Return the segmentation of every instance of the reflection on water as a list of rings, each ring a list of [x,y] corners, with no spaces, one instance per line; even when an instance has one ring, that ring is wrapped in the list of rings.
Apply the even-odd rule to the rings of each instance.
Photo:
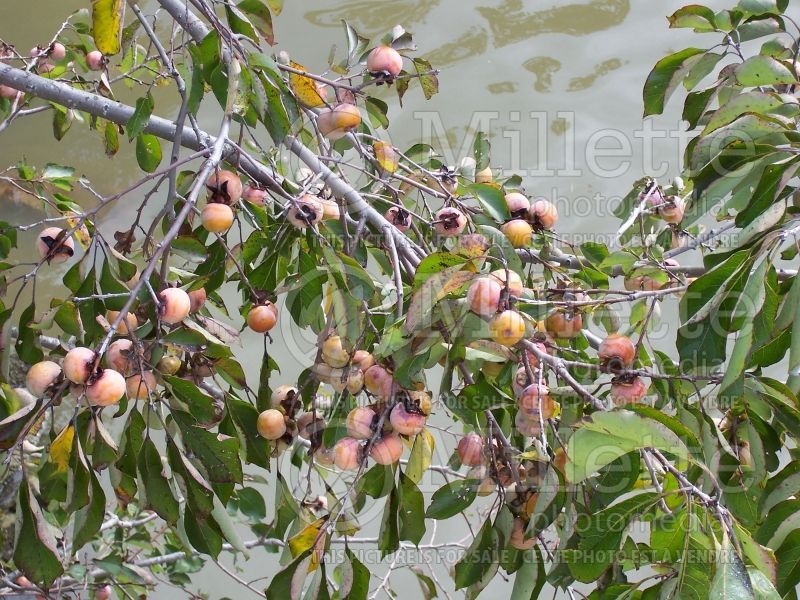
[[[517,83],[510,81],[505,81],[489,84],[487,87],[490,93],[494,94],[511,93],[516,92],[518,88]]]
[[[438,67],[450,64],[457,61],[484,54],[486,52],[488,44],[488,34],[485,29],[478,27],[473,27],[456,40],[444,44],[432,52],[426,53],[425,57],[434,65]]]
[[[537,91],[543,93],[551,91],[552,83],[552,74],[561,69],[561,62],[549,56],[538,56],[530,59],[523,63],[523,67],[534,74],[535,78],[534,86]]]
[[[593,0],[585,4],[574,4],[533,12],[524,12],[522,0],[505,0],[498,8],[482,7],[477,9],[488,22],[494,36],[494,47],[501,47],[537,35],[549,33],[561,33],[573,35],[585,35],[618,25],[624,20],[630,9],[629,0]]]
[[[557,136],[563,136],[567,131],[570,127],[570,122],[566,119],[562,117],[556,117],[551,123],[550,128],[553,134]]]
[[[420,0],[416,2],[410,2],[406,0],[383,0],[379,2],[358,0],[354,2],[344,3],[337,3],[335,9],[329,8],[305,12],[305,19],[317,26],[332,27],[340,27],[342,18],[355,27],[362,35],[371,36],[389,31],[395,25],[399,23],[407,28],[420,21],[435,7],[439,4],[440,0]]]
[[[586,89],[594,84],[598,77],[604,76],[610,72],[620,68],[622,63],[619,59],[613,58],[595,65],[593,73],[580,77],[576,77],[571,79],[566,91],[577,91]]]

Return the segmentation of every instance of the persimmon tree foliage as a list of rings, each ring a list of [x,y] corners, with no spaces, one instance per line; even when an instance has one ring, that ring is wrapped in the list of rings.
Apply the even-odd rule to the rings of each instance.
[[[795,598],[800,540],[797,445],[800,432],[800,351],[798,253],[798,26],[785,12],[789,0],[744,0],[728,11],[690,5],[670,16],[670,25],[713,34],[713,47],[684,49],[659,61],[644,84],[644,116],[660,113],[674,89],[685,88],[683,117],[695,134],[672,184],[641,179],[615,210],[621,222],[615,247],[591,241],[576,248],[560,238],[557,207],[531,193],[520,176],[496,169],[486,133],[475,134],[473,154],[452,167],[429,145],[393,146],[385,93],[435,95],[439,73],[415,52],[411,35],[398,26],[380,40],[367,40],[345,23],[346,52],[334,51],[328,71],[312,75],[288,53],[270,51],[281,1],[157,0],[149,9],[119,0],[95,0],[28,52],[4,40],[0,65],[0,132],[22,120],[50,118],[58,141],[73,127],[90,127],[111,170],[126,137],[144,174],[130,187],[103,195],[69,165],[18,163],[1,178],[40,203],[45,215],[35,223],[0,223],[3,346],[0,445],[4,451],[4,486],[16,493],[14,549],[3,560],[3,590],[52,597],[144,597],[160,579],[189,588],[193,572],[227,552],[245,560],[257,548],[275,552],[268,580],[247,581],[223,566],[232,582],[273,599],[390,596],[396,570],[411,568],[426,599],[455,588],[472,597],[509,575],[514,598],[537,598],[546,584],[592,598]],[[280,373],[288,352],[274,352],[281,321],[317,337],[317,354],[295,382]],[[657,347],[648,335],[668,297],[680,297],[675,350]],[[246,373],[232,348],[244,327],[264,335],[260,373]],[[108,233],[95,223],[136,192],[144,196],[129,229]],[[457,549],[447,582],[436,566],[398,561],[399,551]],[[155,86],[175,93],[178,114],[158,117]],[[464,537],[442,541],[434,523],[465,518]],[[39,262],[20,262],[18,245],[33,234]],[[55,273],[62,281],[47,299],[36,286],[43,273]],[[219,116],[216,131],[202,131],[195,117],[200,107]],[[8,369],[12,359],[27,365],[26,392]],[[382,560],[369,562],[359,551],[371,545]],[[77,203],[77,191],[89,192],[95,203]],[[446,447],[429,432],[435,419]],[[115,101],[135,93],[133,106]]]

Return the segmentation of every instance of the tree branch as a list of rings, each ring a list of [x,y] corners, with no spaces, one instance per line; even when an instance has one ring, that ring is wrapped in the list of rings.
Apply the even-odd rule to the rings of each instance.
[[[0,63],[0,83],[25,92],[31,95],[97,116],[121,125],[127,125],[134,112],[134,108],[95,94],[76,89],[66,84],[52,80]],[[335,194],[345,200],[351,213],[364,215],[372,227],[378,232],[388,230],[393,237],[398,250],[403,249],[403,254],[414,267],[419,263],[421,250],[406,236],[396,229],[353,188],[320,162],[314,153],[294,138],[287,138],[287,147],[316,172]],[[269,168],[235,146],[231,141],[225,139],[222,154],[224,159],[239,166],[252,179],[284,194],[276,175]],[[194,150],[199,150],[217,146],[218,139],[203,131],[194,132],[191,128],[183,128],[180,138],[182,146]],[[145,126],[143,131],[165,140],[174,141],[178,127],[174,122],[152,115]]]

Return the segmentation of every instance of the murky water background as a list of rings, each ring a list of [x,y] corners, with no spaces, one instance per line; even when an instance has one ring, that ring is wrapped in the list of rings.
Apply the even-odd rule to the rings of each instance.
[[[610,204],[627,193],[632,182],[647,173],[669,181],[680,164],[680,102],[670,103],[666,115],[651,120],[653,144],[643,138],[641,87],[652,65],[667,53],[691,45],[714,44],[713,36],[706,40],[687,31],[669,31],[665,17],[684,3],[677,1],[592,0],[588,2],[513,0],[467,0],[307,1],[287,0],[283,14],[276,19],[277,45],[313,71],[324,69],[331,44],[346,49],[340,18],[346,19],[364,35],[379,37],[399,23],[414,33],[421,55],[441,69],[441,93],[426,103],[418,87],[413,85],[400,109],[393,92],[381,91],[390,106],[392,141],[402,149],[433,132],[433,142],[453,164],[470,151],[475,129],[488,132],[492,145],[492,164],[523,175],[528,192],[556,199],[562,217],[558,229],[567,240],[579,244],[590,239],[608,243],[619,222],[610,214]],[[53,140],[49,113],[17,121],[0,139],[0,168],[13,165],[21,155],[36,166],[52,162],[73,165],[103,194],[117,192],[141,177],[130,146],[124,140],[117,158],[105,159],[100,136],[77,123],[60,143]],[[0,38],[26,49],[46,39],[72,10],[89,4],[74,0],[18,2],[0,1]],[[314,338],[293,332],[285,319],[275,349],[288,382],[308,363]],[[249,598],[255,596],[211,564],[193,579],[197,589],[209,591],[211,597]],[[106,234],[127,227],[146,187],[102,214],[99,224]],[[269,575],[276,570],[276,555],[254,550],[240,577],[247,579]],[[245,332],[238,353],[252,377],[260,360],[260,338]],[[37,219],[37,210],[2,197],[2,220],[21,223]],[[156,89],[156,114],[173,117],[178,107],[172,88]],[[400,569],[392,580],[403,597],[418,597],[418,585],[408,570]],[[59,295],[63,267],[43,271],[40,290]],[[452,519],[439,525],[436,540],[455,539],[463,535],[463,521]],[[213,133],[219,118],[211,97],[205,101],[199,123]],[[511,586],[497,577],[490,592],[506,596]],[[174,598],[177,591],[164,585],[153,598]],[[426,495],[442,484],[441,478],[424,479]],[[450,565],[432,561],[437,573],[450,585],[446,572]],[[88,193],[76,190],[75,199],[91,204]],[[726,8],[732,2],[713,1],[712,8]],[[664,335],[665,347],[675,333],[670,327]],[[32,233],[22,236],[23,256],[27,240],[32,240]],[[368,526],[363,535],[375,535],[376,529]],[[254,584],[261,590],[267,579]],[[430,562],[416,557],[412,563]],[[266,496],[269,510],[273,495]]]

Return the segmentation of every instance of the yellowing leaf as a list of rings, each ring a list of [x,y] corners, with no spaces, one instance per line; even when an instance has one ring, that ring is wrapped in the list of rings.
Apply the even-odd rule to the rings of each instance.
[[[313,547],[317,548],[312,555],[311,562],[308,569],[309,572],[315,570],[325,545],[326,535],[319,535],[321,529],[327,521],[327,517],[322,517],[307,525],[298,533],[288,540],[289,549],[294,559]]]
[[[73,237],[77,240],[80,246],[85,250],[87,250],[91,242],[91,238],[88,230],[85,225],[80,225],[73,233]],[[76,227],[79,223],[79,219],[70,216],[66,222],[70,229]]]
[[[74,426],[68,425],[56,438],[51,445],[49,452],[51,460],[56,467],[56,472],[63,473],[67,471],[74,435]]]
[[[397,170],[399,162],[399,156],[391,144],[384,142],[375,142],[373,145],[373,149],[377,163],[382,170],[388,173],[393,173]]]
[[[93,0],[92,17],[93,37],[98,50],[105,55],[113,55],[119,52],[121,47],[121,27],[123,4],[122,0]]]
[[[433,436],[427,429],[423,429],[414,439],[413,445],[405,474],[413,483],[417,484],[430,466],[435,446],[435,441]]]
[[[456,291],[474,278],[475,274],[469,271],[463,271],[461,265],[457,265],[436,273],[429,277],[413,295],[406,315],[405,330],[408,333],[414,332],[424,326],[426,319],[430,319],[430,314],[437,303],[448,295]]]
[[[321,95],[316,81],[308,77],[294,73],[289,73],[289,85],[300,103],[311,108],[321,107],[325,105],[325,101]],[[305,67],[292,61],[289,66],[301,71],[306,72]]]

